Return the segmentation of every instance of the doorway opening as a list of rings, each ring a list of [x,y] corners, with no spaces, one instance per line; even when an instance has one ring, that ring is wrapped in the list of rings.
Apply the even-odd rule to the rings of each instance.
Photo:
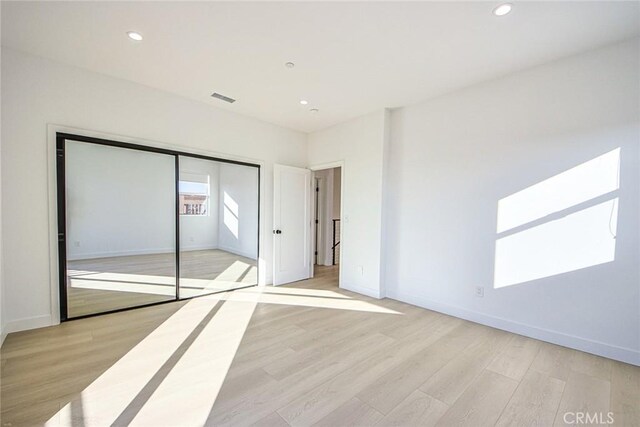
[[[341,260],[342,210],[342,167],[314,170],[314,194],[313,201],[314,207],[313,211],[314,217],[313,240],[313,278],[326,278],[334,281],[337,287]]]

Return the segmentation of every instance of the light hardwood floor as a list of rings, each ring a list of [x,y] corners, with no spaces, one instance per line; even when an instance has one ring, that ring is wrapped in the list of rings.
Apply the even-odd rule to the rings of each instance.
[[[67,290],[68,298],[68,314],[70,318],[175,299],[175,253],[170,253],[159,254],[137,255],[69,261]],[[189,297],[232,289],[257,283],[256,261],[222,250],[183,251],[180,255],[180,297]]]
[[[501,331],[391,300],[376,300],[336,288],[336,267],[320,268],[316,278],[284,287],[250,288],[186,301],[70,322],[59,326],[9,335],[2,349],[1,417],[3,426],[50,425],[96,426],[121,425],[170,426],[210,425],[261,426],[311,425],[334,426],[360,425],[399,426],[463,425],[474,426],[547,426],[564,424],[564,414],[578,412],[596,414],[612,412],[616,426],[640,426],[640,368]]]

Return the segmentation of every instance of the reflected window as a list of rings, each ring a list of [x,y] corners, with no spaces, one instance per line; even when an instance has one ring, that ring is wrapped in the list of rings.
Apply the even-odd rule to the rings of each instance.
[[[180,214],[190,216],[209,216],[210,185],[210,175],[190,173],[180,173],[179,193]]]

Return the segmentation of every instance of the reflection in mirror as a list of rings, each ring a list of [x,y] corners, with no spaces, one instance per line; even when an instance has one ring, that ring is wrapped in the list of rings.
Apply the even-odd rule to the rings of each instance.
[[[68,140],[65,144],[67,289],[67,314],[71,318],[175,299],[176,288],[175,267],[175,158],[169,155]]]
[[[255,167],[182,156],[179,158],[180,242],[180,299],[257,284],[258,220],[258,177],[259,169]]]

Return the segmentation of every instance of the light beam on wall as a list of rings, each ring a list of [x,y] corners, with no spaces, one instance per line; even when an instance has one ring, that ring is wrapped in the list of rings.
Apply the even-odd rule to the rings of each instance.
[[[617,222],[617,198],[566,216],[560,219],[542,224],[497,240],[496,245],[496,258],[494,287],[498,288],[551,276],[612,261],[615,257],[615,237]]]
[[[227,228],[234,236],[237,240],[239,237],[239,223],[238,219],[239,213],[239,207],[236,201],[225,191],[223,195],[223,206],[224,204],[223,219],[224,223]]]
[[[620,154],[620,149],[618,148],[607,153],[502,199],[498,203],[498,211],[497,232],[500,233],[578,204],[619,189],[618,175]]]
[[[500,288],[556,275],[613,261],[615,257],[615,241],[617,230],[620,148],[611,151],[498,201],[497,238],[495,252],[494,288]]]

